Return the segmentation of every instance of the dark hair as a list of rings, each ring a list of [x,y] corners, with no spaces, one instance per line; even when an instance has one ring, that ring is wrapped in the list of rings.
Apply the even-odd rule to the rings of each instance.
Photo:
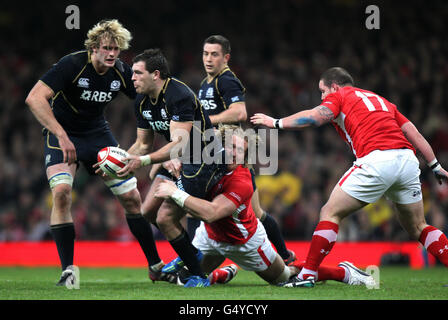
[[[327,70],[322,74],[321,79],[323,82],[325,86],[329,87],[334,83],[338,85],[343,86],[349,85],[350,86],[354,86],[354,81],[351,75],[344,69],[340,67],[334,67]]]
[[[168,64],[167,60],[159,48],[151,49],[144,50],[144,52],[134,57],[133,62],[134,63],[141,61],[144,61],[146,70],[151,73],[155,71],[155,70],[159,70],[161,79],[165,79],[169,77],[170,73]]]
[[[231,52],[231,48],[230,43],[228,39],[221,35],[211,35],[213,36],[209,36],[204,42],[204,45],[208,43],[211,44],[220,44],[222,49],[223,55],[228,54]]]

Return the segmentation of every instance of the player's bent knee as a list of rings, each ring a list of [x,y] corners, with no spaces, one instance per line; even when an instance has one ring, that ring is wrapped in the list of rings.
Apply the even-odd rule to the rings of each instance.
[[[166,214],[158,214],[156,220],[157,225],[162,229],[166,230],[166,229],[170,228],[170,227],[174,222],[172,217]]]
[[[114,195],[122,195],[132,190],[137,188],[137,180],[134,176],[130,178],[126,179],[114,179],[105,181],[106,186],[108,186],[111,191]]]

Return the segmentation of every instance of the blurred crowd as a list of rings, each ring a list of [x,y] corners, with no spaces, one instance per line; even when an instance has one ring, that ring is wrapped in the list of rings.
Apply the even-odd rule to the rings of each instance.
[[[51,206],[51,195],[44,169],[42,128],[24,103],[27,94],[37,80],[63,55],[82,49],[86,31],[102,18],[117,18],[133,33],[132,47],[120,56],[127,63],[142,50],[151,47],[160,47],[168,57],[172,73],[196,91],[205,75],[201,66],[202,41],[211,34],[222,34],[230,39],[232,46],[230,65],[247,89],[246,101],[249,116],[256,112],[263,112],[278,118],[320,104],[320,95],[317,84],[321,73],[331,66],[342,66],[351,73],[357,86],[373,91],[397,105],[400,111],[412,121],[431,144],[443,166],[448,168],[448,133],[447,118],[448,44],[445,38],[444,18],[448,13],[448,5],[442,1],[433,1],[430,7],[423,3],[410,5],[396,1],[378,2],[380,13],[380,30],[368,30],[365,25],[367,3],[362,1],[239,1],[226,1],[212,4],[204,1],[166,1],[155,4],[136,1],[131,4],[123,0],[108,3],[106,10],[101,1],[80,5],[81,30],[65,29],[65,5],[60,2],[51,6],[32,4],[30,10],[23,11],[10,4],[1,9],[0,22],[4,44],[0,50],[0,231],[0,241],[50,240],[48,229]],[[318,221],[319,211],[334,186],[354,160],[349,148],[339,137],[331,124],[317,129],[278,133],[279,169],[275,175],[256,177],[262,205],[278,222],[287,240],[309,240]],[[90,176],[80,166],[74,183],[72,211],[78,240],[132,240],[122,208],[99,178]],[[395,218],[393,205],[385,198],[353,215],[342,223],[338,239],[344,241],[395,240],[410,240]],[[438,184],[426,164],[421,162],[422,183],[426,217],[429,223],[448,233],[448,187]],[[136,132],[132,101],[123,96],[113,101],[106,111],[112,130],[123,148],[128,148],[134,141]],[[147,169],[137,172],[139,190],[144,198],[150,185]]]

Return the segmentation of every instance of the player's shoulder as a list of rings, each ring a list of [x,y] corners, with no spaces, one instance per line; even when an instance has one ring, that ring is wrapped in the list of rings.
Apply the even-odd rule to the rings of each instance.
[[[240,82],[240,81],[236,75],[229,67],[225,67],[216,77],[216,80],[219,81],[236,81]]]
[[[64,56],[60,59],[58,63],[63,65],[81,67],[81,68],[90,62],[90,57],[87,50],[82,50],[70,53]]]
[[[132,74],[132,70],[130,66],[120,59],[116,59],[114,67],[122,74]]]
[[[232,179],[243,183],[249,183],[251,186],[252,184],[252,177],[250,171],[250,169],[242,165],[239,165],[232,173]]]
[[[193,98],[196,96],[189,86],[182,81],[178,79],[173,77],[169,77],[166,82],[164,88],[162,89],[166,98],[182,99],[190,97]]]
[[[228,67],[226,67],[215,77],[214,81],[216,86],[218,90],[224,90],[224,92],[226,88],[233,88],[236,86],[240,88],[244,93],[245,89],[241,81],[240,80],[232,70]]]
[[[240,165],[230,173],[223,185],[224,192],[236,191],[240,194],[249,196],[253,191],[253,185],[251,175],[249,169],[241,165]]]

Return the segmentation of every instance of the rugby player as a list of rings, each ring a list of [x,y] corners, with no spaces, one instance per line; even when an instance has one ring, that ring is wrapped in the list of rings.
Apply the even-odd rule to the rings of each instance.
[[[422,194],[421,190],[419,162],[415,154],[417,149],[434,173],[439,183],[448,182],[448,174],[439,163],[429,143],[419,132],[412,122],[399,112],[396,106],[377,94],[354,86],[353,78],[345,69],[338,67],[328,69],[322,74],[319,84],[322,101],[320,105],[312,109],[302,111],[278,120],[258,112],[250,118],[254,125],[264,125],[271,128],[288,129],[300,129],[320,126],[326,123],[332,122],[340,136],[349,144],[356,158],[354,164],[343,176],[335,186],[327,202],[320,212],[320,220],[314,232],[305,265],[299,274],[291,280],[293,286],[312,286],[316,277],[318,268],[325,256],[331,252],[336,240],[340,221],[350,214],[377,200],[385,194],[396,206],[400,223],[413,240],[417,240],[433,255],[448,267],[448,240],[440,230],[427,224],[424,215]]]
[[[303,267],[303,263],[292,263],[288,267],[280,256],[273,248],[267,236],[263,225],[256,217],[251,205],[251,199],[254,192],[252,184],[252,177],[250,171],[247,167],[247,143],[256,143],[256,137],[249,137],[240,126],[225,125],[220,127],[219,136],[223,141],[227,155],[232,161],[226,165],[226,173],[207,195],[206,199],[199,198],[179,190],[173,182],[166,180],[160,183],[155,190],[155,198],[172,199],[185,209],[193,216],[202,221],[196,232],[193,243],[202,253],[201,264],[205,272],[209,274],[210,283],[228,283],[236,274],[238,268],[234,265],[217,268],[228,258],[247,271],[253,271],[264,280],[271,284],[277,285],[285,283]],[[321,266],[318,271],[319,275],[318,280],[334,280],[344,282],[351,285],[374,284],[373,278],[350,263],[343,262],[337,267]],[[183,282],[181,274],[187,272],[179,272],[179,282]],[[177,257],[175,265],[180,265],[180,261]],[[227,144],[225,139],[231,139],[231,143]]]
[[[63,285],[68,281],[75,281],[73,264],[75,231],[71,210],[72,196],[72,186],[76,171],[81,163],[92,176],[97,171],[94,166],[97,161],[97,152],[104,147],[118,145],[104,116],[105,107],[121,92],[133,100],[137,96],[131,79],[132,69],[118,58],[121,51],[128,49],[132,35],[118,20],[102,20],[88,31],[85,43],[85,50],[74,52],[63,57],[46,72],[34,86],[26,99],[26,103],[36,118],[43,125],[45,168],[52,194],[53,205],[50,220],[50,229],[56,244],[63,272],[57,285]],[[101,175],[106,184],[124,207],[129,228],[138,241],[147,259],[149,266],[160,263],[153,238],[151,227],[141,214],[141,199],[135,176],[121,179],[112,179]]]
[[[202,153],[209,144],[208,140],[214,140],[211,135],[208,139],[204,136],[207,130],[214,135],[211,123],[201,104],[194,93],[187,85],[170,75],[168,63],[160,49],[148,49],[134,58],[132,67],[133,73],[132,79],[138,94],[135,103],[135,111],[137,118],[137,137],[135,142],[129,150],[129,162],[118,174],[125,176],[140,167],[152,164],[158,164],[178,158],[182,158],[182,166],[176,182],[179,189],[201,198],[209,191],[220,178],[224,172],[224,163],[217,161],[207,164],[201,158]],[[157,224],[166,238],[188,267],[192,275],[185,285],[187,287],[200,287],[209,285],[208,279],[202,271],[197,258],[201,253],[191,244],[191,240],[179,220],[185,215],[185,211],[172,201],[154,198],[154,191],[161,182],[166,179],[174,179],[172,172],[168,172],[165,168],[161,168],[154,180],[142,206],[142,211],[149,221]],[[159,149],[152,152],[155,132],[161,135],[169,142]],[[216,147],[217,153],[224,153],[222,147]],[[161,271],[162,264],[155,272]],[[200,147],[195,150],[195,144]],[[167,280],[161,278],[157,280]]]
[[[231,48],[229,40],[221,35],[213,35],[204,40],[202,57],[204,69],[207,75],[201,83],[198,96],[204,108],[208,113],[212,124],[216,127],[220,124],[243,124],[247,119],[247,113],[245,99],[245,94],[246,90],[235,74],[229,67],[228,64],[230,57]],[[296,258],[294,252],[287,249],[282,235],[277,223],[274,218],[261,208],[259,197],[259,193],[255,183],[255,173],[253,168],[250,168],[254,193],[251,202],[253,208],[256,215],[260,220],[265,228],[268,237],[275,247],[277,251],[287,264],[293,262]],[[198,224],[194,219],[188,219],[189,228],[191,235]]]

